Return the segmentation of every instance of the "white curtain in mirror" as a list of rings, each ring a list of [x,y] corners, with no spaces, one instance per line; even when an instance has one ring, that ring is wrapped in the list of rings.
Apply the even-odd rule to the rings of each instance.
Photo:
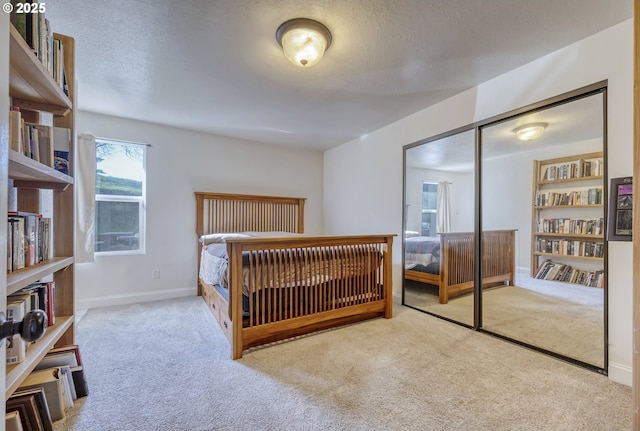
[[[438,184],[437,207],[437,212],[436,210],[438,232],[445,233],[451,231],[451,221],[450,198],[450,193],[449,182],[441,181]]]

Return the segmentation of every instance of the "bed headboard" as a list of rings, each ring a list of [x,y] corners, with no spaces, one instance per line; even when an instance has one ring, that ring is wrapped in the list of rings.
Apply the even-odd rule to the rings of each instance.
[[[196,232],[197,236],[213,233],[222,233],[252,231],[280,231],[296,233],[304,233],[304,208],[305,198],[279,197],[255,195],[197,192],[195,194],[197,205],[197,219]]]

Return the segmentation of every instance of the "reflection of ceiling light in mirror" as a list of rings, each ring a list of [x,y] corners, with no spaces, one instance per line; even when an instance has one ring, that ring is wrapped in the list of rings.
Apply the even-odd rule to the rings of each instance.
[[[531,123],[518,127],[513,130],[519,140],[527,141],[531,141],[540,137],[543,133],[548,124],[546,123]]]

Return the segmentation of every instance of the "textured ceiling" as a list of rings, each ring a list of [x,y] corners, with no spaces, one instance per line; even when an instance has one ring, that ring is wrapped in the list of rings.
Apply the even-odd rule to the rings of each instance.
[[[288,0],[59,0],[47,3],[47,13],[54,31],[75,36],[79,109],[255,141],[322,150],[340,145],[544,55],[632,17],[633,0],[320,0],[310,1]],[[294,17],[307,17],[322,21],[332,32],[333,42],[321,63],[306,70],[286,61],[274,37],[279,24]]]

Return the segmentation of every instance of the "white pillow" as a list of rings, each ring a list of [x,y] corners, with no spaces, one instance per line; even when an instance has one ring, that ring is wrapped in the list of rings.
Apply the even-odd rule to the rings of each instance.
[[[420,233],[416,231],[411,231],[407,230],[406,232],[405,230],[405,238],[411,238],[420,236]]]
[[[250,237],[261,238],[274,238],[289,237],[293,237],[304,236],[304,234],[288,232],[284,231],[263,231],[265,232],[257,231],[248,231],[240,233]]]
[[[211,234],[204,235],[200,237],[200,241],[203,245],[207,245],[213,243],[225,243],[227,239],[238,238],[249,238],[252,236],[242,233],[217,233]]]

